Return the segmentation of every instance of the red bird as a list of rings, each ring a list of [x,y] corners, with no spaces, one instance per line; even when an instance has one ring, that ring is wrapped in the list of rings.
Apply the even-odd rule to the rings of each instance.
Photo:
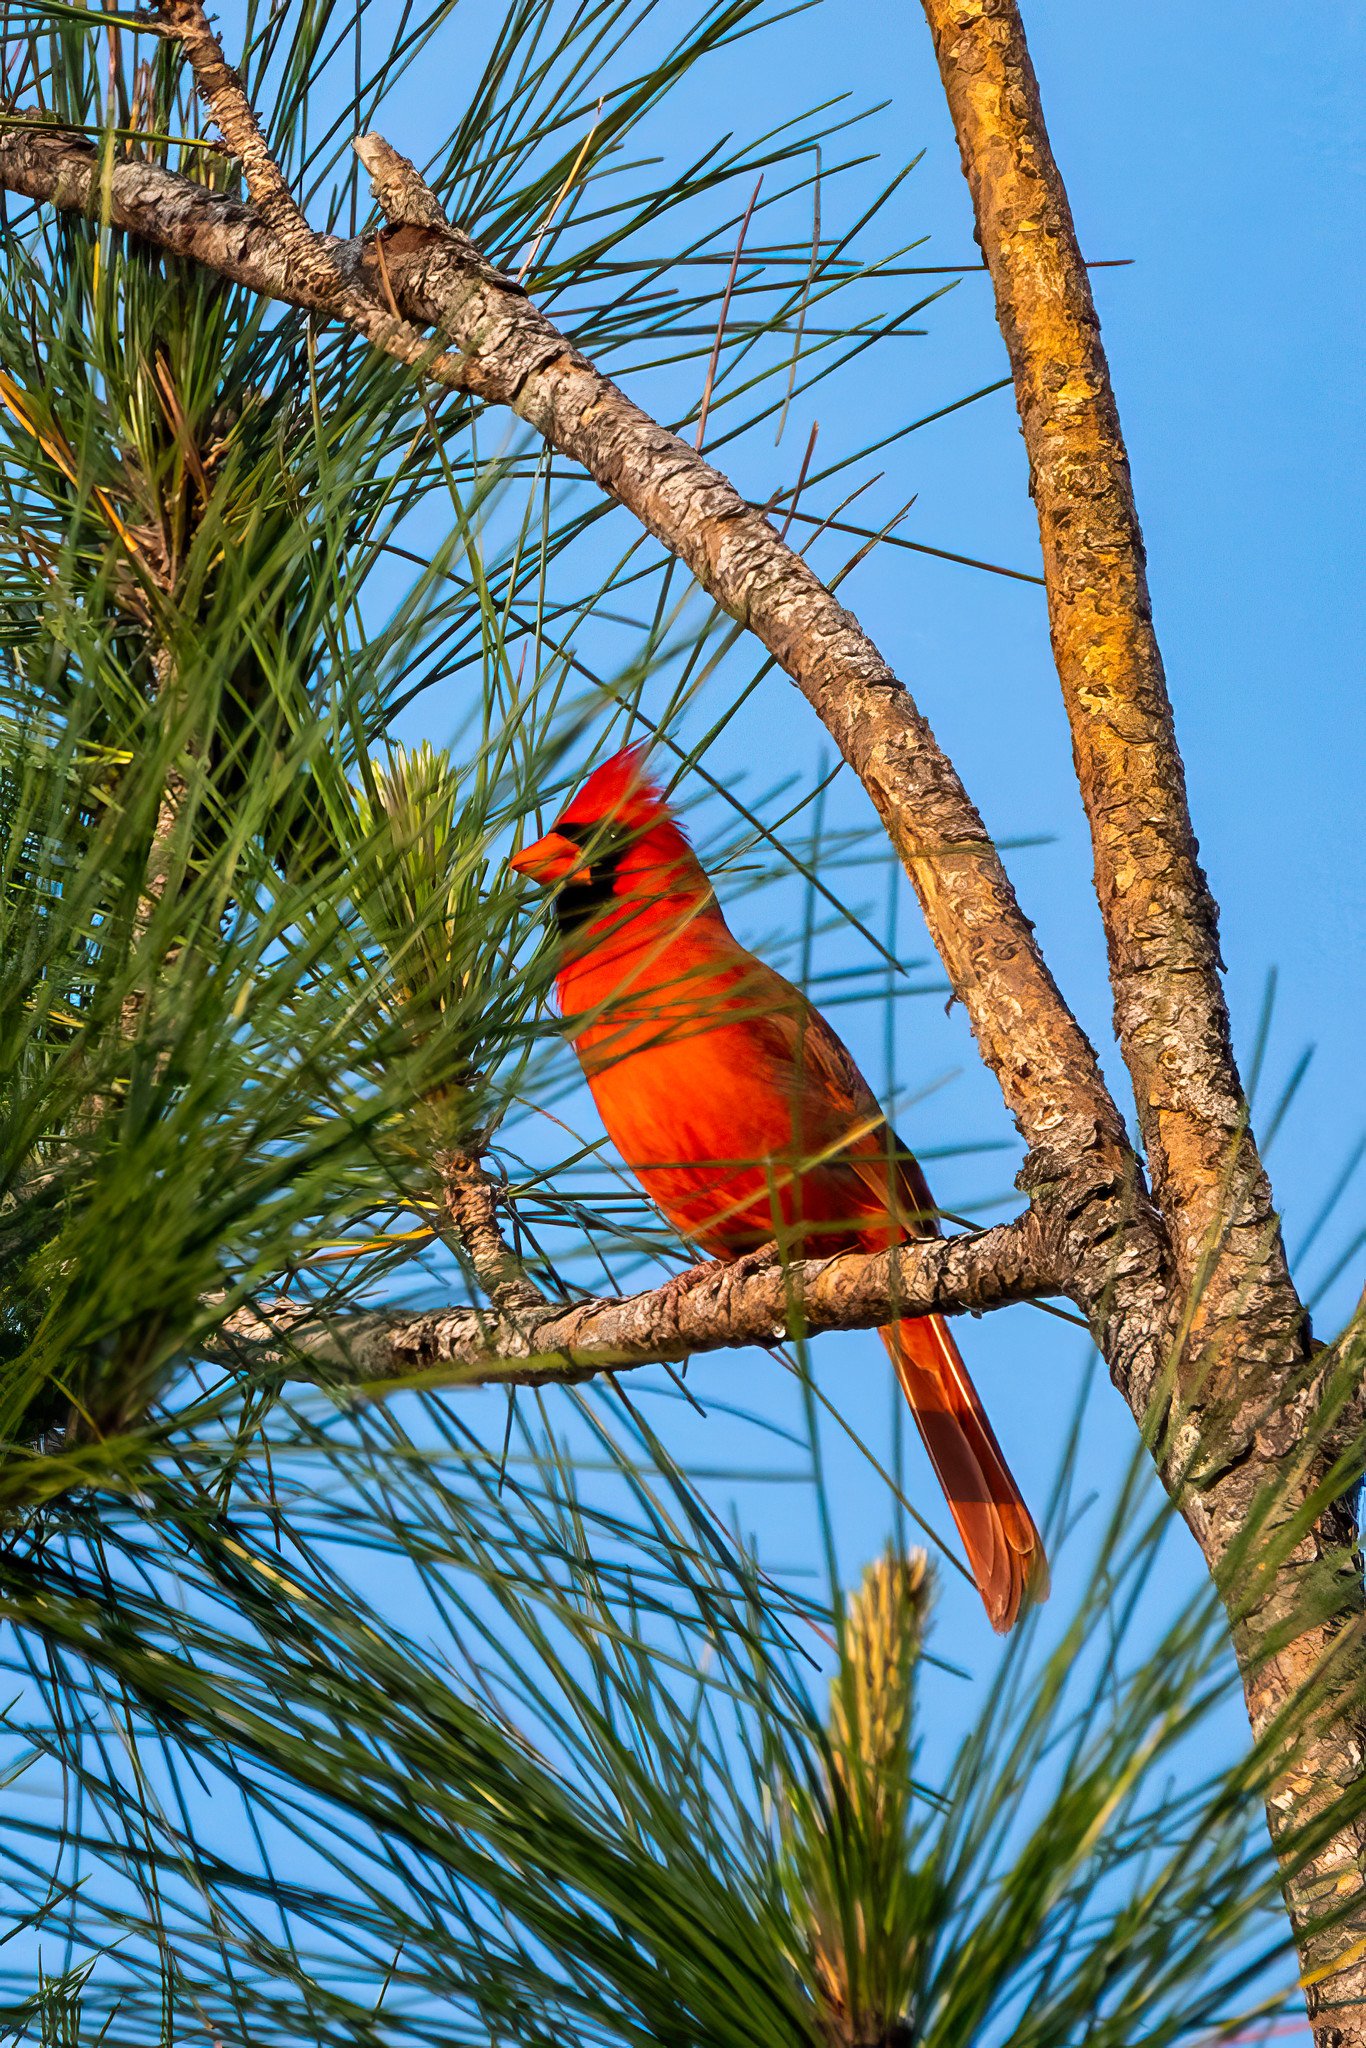
[[[549,834],[514,857],[512,869],[551,889],[563,948],[556,993],[607,1133],[656,1205],[679,1232],[717,1259],[732,1260],[777,1238],[797,1257],[879,1249],[939,1230],[924,1174],[894,1137],[848,1051],[805,996],[733,938],[705,872],[634,747],[616,755],[591,774]],[[1046,1597],[1047,1569],[1042,1542],[943,1318],[934,1316],[896,1321],[881,1331],[948,1503],[993,1627],[1008,1631],[1026,1600]]]

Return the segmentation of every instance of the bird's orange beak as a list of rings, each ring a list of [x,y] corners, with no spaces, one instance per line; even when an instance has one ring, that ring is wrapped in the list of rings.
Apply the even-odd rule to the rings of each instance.
[[[529,877],[543,887],[551,887],[566,880],[577,871],[587,877],[589,871],[583,862],[583,849],[566,836],[552,830],[549,834],[511,857],[508,865],[514,873]]]

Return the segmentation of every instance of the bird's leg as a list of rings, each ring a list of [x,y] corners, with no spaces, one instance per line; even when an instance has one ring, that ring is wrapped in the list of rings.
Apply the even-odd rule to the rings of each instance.
[[[769,1241],[742,1255],[729,1263],[727,1271],[734,1278],[742,1279],[768,1269],[779,1263],[782,1257],[782,1249],[776,1241]]]

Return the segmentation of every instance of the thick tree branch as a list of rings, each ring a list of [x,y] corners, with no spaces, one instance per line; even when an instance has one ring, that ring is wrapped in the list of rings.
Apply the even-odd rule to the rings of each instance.
[[[1126,452],[1090,287],[1062,180],[1051,151],[1016,0],[924,0],[1012,366],[1042,540],[1054,654],[1072,732],[1079,781],[1091,828],[1097,893],[1107,935],[1118,1038],[1131,1073],[1154,1191],[1171,1235],[1179,1279],[1202,1296],[1200,1319],[1262,1326],[1281,1356],[1301,1356],[1303,1315],[1289,1280],[1269,1190],[1248,1125],[1221,981],[1216,907],[1199,862],[1162,660],[1153,626],[1144,550]]]
[[[323,1320],[315,1309],[287,1299],[236,1312],[221,1325],[224,1338],[309,1377],[339,1374],[348,1382],[393,1380],[440,1367],[442,1380],[461,1385],[534,1383],[590,1377],[594,1374],[833,1330],[875,1328],[903,1314],[977,1312],[1063,1292],[1060,1251],[1040,1214],[1032,1208],[1012,1222],[976,1234],[919,1241],[895,1251],[780,1264],[775,1250],[731,1264],[711,1264],[677,1282],[636,1296],[559,1304],[528,1297],[490,1312],[470,1307],[425,1313],[381,1311]]]
[[[374,304],[363,325],[371,339],[439,382],[515,411],[560,452],[578,462],[686,564],[723,609],[750,628],[803,691],[872,796],[920,897],[934,941],[1043,1180],[1103,1168],[1111,1178],[1133,1173],[1123,1122],[1105,1087],[1092,1049],[1059,993],[979,815],[905,688],[849,613],[721,474],[632,403],[457,231],[402,224],[384,237],[384,274],[403,322]],[[0,185],[71,211],[107,211],[114,224],[250,288],[330,316],[339,312],[334,293],[310,287],[259,212],[152,166],[117,159],[100,178],[94,155],[78,138],[31,128],[0,137]],[[314,238],[349,289],[367,290],[380,273],[373,245]],[[412,323],[438,327],[447,348],[411,347]]]
[[[1318,1698],[1307,1737],[1268,1802],[1273,1835],[1333,1807],[1359,1776],[1366,1753],[1361,1663],[1362,1592],[1351,1557],[1356,1525],[1343,1498],[1314,1516],[1315,1491],[1332,1500],[1304,1313],[1291,1282],[1268,1184],[1251,1134],[1221,982],[1216,907],[1199,862],[1161,657],[1153,628],[1144,552],[1125,448],[1094,307],[1015,0],[923,0],[1009,352],[1042,538],[1053,645],[1092,837],[1097,892],[1107,936],[1117,1032],[1132,1078],[1156,1198],[1171,1238],[1180,1300],[1192,1319],[1178,1374],[1184,1405],[1168,1473],[1204,1464],[1201,1489],[1182,1488],[1184,1510],[1232,1606],[1252,1726],[1263,1735],[1300,1701]],[[1344,1829],[1287,1882],[1319,2048],[1366,2041],[1366,1918],[1361,1901],[1366,1833],[1358,1823]],[[1300,1535],[1276,1573],[1250,1574],[1245,1538],[1273,1496],[1272,1524]],[[1346,1927],[1314,1934],[1315,1918],[1348,1904]],[[1313,1619],[1305,1625],[1305,1587],[1315,1587]]]

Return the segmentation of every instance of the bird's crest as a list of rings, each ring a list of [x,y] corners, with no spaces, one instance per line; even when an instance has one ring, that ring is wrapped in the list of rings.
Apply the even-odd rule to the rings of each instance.
[[[649,742],[639,742],[621,750],[593,770],[562,813],[559,823],[584,827],[613,822],[639,833],[660,823],[673,820],[673,814],[661,789],[646,773],[644,764]]]

